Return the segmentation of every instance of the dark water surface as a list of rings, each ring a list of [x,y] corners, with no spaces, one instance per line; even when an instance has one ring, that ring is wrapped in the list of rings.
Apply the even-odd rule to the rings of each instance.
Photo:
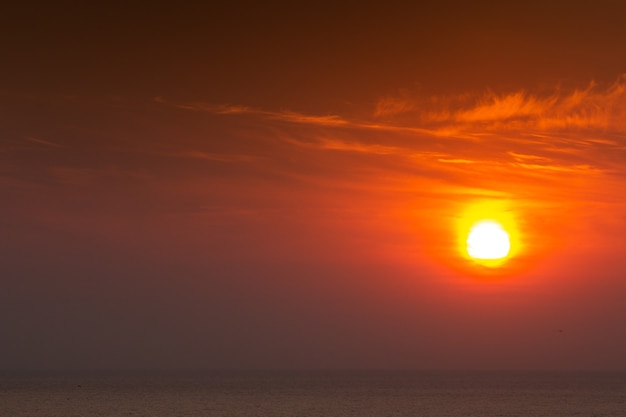
[[[64,416],[150,416],[154,417],[189,416],[268,416],[303,417],[464,416],[569,416],[626,417],[626,373],[462,372],[231,372],[173,373],[79,373],[70,374],[0,373],[0,416]]]

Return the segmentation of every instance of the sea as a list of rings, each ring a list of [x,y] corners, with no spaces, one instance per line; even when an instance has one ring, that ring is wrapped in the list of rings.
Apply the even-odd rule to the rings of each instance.
[[[580,372],[530,372],[374,371],[279,371],[269,372],[213,371],[209,372],[82,372],[67,373],[7,372],[0,373],[0,416],[29,417],[149,416],[154,417],[196,416],[239,417],[263,416],[270,417],[444,417],[510,417],[551,416],[626,417],[626,373]]]

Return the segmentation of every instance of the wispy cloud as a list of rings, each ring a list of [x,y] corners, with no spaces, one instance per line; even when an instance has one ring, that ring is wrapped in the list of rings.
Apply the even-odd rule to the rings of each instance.
[[[374,113],[374,117],[379,118],[387,116],[413,112],[418,109],[418,103],[410,99],[406,91],[405,90],[401,96],[387,96],[378,100]]]
[[[421,180],[422,189],[446,184],[464,187],[503,192],[512,187],[532,193],[544,188],[544,195],[549,198],[547,188],[559,181],[570,185],[553,194],[562,196],[564,192],[577,193],[610,176],[619,175],[626,160],[626,76],[607,87],[591,83],[583,88],[569,90],[559,87],[541,92],[527,90],[504,93],[463,94],[454,96],[413,97],[406,91],[380,99],[368,117],[339,114],[316,115],[287,110],[270,110],[241,105],[220,105],[201,103],[173,103],[160,99],[156,101],[179,109],[241,119],[241,126],[254,119],[255,138],[267,137],[272,150],[263,154],[265,162],[258,166],[295,178],[310,178],[306,170],[315,170],[315,177],[329,176],[338,185],[337,175],[342,175],[342,184],[351,181],[363,181],[368,175],[416,184]],[[254,158],[254,152],[224,154],[192,150],[178,153],[179,157],[235,162]],[[303,152],[307,155],[296,167],[290,161]],[[439,185],[426,185],[425,180],[439,181]]]
[[[366,154],[383,155],[409,155],[409,151],[408,149],[396,146],[390,146],[378,144],[371,144],[359,142],[355,140],[351,141],[347,141],[334,138],[322,137],[307,141],[295,139],[287,136],[284,140],[289,143],[294,145],[311,149],[353,152]]]
[[[45,140],[40,138],[36,138],[31,136],[25,136],[23,139],[26,141],[33,143],[50,147],[59,148],[65,147],[66,146],[49,140]]]
[[[203,103],[189,103],[185,104],[175,103],[170,103],[161,98],[158,98],[154,100],[163,104],[170,104],[180,109],[210,113],[224,115],[253,115],[265,117],[271,119],[287,122],[305,124],[332,126],[337,126],[346,125],[350,122],[336,115],[313,115],[290,111],[271,111],[240,105],[214,105]]]
[[[463,164],[473,164],[479,162],[477,161],[459,158],[450,159],[444,158],[438,158],[437,161],[444,163]]]
[[[610,129],[622,132],[626,131],[626,123],[623,118],[626,113],[626,75],[611,85],[603,87],[592,82],[586,88],[569,91],[559,88],[543,93],[534,93],[530,91],[517,91],[506,93],[496,93],[491,91],[476,95],[463,95],[434,98],[412,97],[404,93],[395,98],[386,97],[380,100],[373,114],[374,117],[387,116],[388,119],[405,122],[411,118],[426,126],[442,124],[455,128],[459,131],[500,131],[526,129],[550,130],[574,128],[593,129]]]

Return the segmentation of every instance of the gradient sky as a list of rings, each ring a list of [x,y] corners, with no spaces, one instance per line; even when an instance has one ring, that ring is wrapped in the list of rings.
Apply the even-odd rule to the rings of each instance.
[[[626,52],[625,5],[619,1],[432,2],[406,6],[396,2],[290,5],[146,5],[70,2],[15,6],[0,16],[0,334],[0,369],[178,368],[295,369],[395,368],[404,369],[626,369]],[[513,238],[512,257],[499,268],[485,268],[468,259],[462,249],[466,224],[484,215],[505,221]]]

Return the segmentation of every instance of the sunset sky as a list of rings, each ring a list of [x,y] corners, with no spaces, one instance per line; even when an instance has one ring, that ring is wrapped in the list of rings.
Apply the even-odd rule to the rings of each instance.
[[[317,3],[284,5],[193,5],[178,1],[167,6],[77,2],[30,4],[1,12],[0,29],[0,369],[626,369],[626,5],[621,1],[452,2]],[[464,245],[470,225],[483,217],[499,221],[511,236],[511,255],[497,266],[485,266],[467,257]]]

